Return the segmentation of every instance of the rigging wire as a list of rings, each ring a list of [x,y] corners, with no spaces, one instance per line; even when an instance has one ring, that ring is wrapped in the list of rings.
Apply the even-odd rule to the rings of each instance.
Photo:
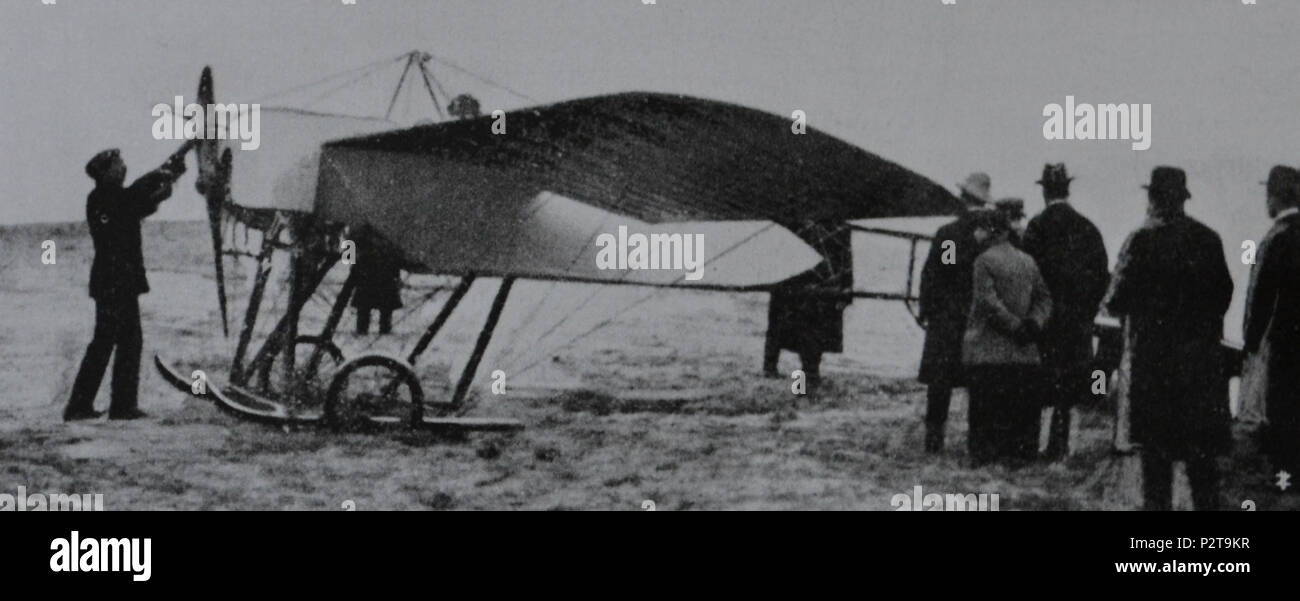
[[[559,322],[532,340],[530,345],[517,345],[503,352],[501,356],[495,357],[499,361],[508,365],[518,360],[521,352],[534,347],[589,303],[599,291],[599,289],[592,291],[572,312],[562,317]],[[521,329],[526,324],[534,324],[533,320],[554,291],[558,288],[561,282],[552,282],[543,296],[533,307],[528,316],[515,330]],[[597,223],[589,234],[585,243],[579,247],[579,251],[566,267],[566,271],[571,269],[585,255],[585,251],[599,235],[605,223]],[[625,184],[621,192],[617,205],[622,206],[626,198],[630,184]],[[632,272],[628,270],[613,282],[620,283],[631,277]],[[512,336],[517,332],[512,331]]]
[[[361,81],[374,76],[379,71],[378,67],[368,70],[355,78],[344,81],[344,83],[334,87],[319,95],[309,102],[303,105],[304,108],[308,108],[345,88],[355,85]]]
[[[354,115],[305,109],[301,108],[284,106],[263,106],[261,110],[265,111],[284,112],[307,116],[320,117],[327,117],[374,121],[392,123],[391,121],[381,117]]]
[[[543,356],[567,347],[614,322],[621,315],[668,289],[669,288],[657,288],[648,295],[621,309],[609,318],[601,322],[589,330],[542,354]],[[585,298],[582,303],[559,322],[554,325],[544,334],[530,344],[522,347],[517,346],[514,348],[534,348],[551,333],[557,330],[559,326],[587,305],[599,290],[596,290]],[[713,258],[715,262],[774,227],[779,226],[774,221],[734,244]],[[823,228],[812,248],[820,252],[820,246],[831,237],[837,234],[837,229]],[[538,359],[521,370],[514,373],[516,377],[540,363],[544,359]],[[672,285],[680,283],[685,278],[684,274],[673,281]],[[836,277],[844,271],[832,271],[832,278]],[[509,356],[512,360],[518,358],[517,354]],[[842,269],[851,269],[851,267],[842,266]]]
[[[624,307],[608,318],[602,321],[586,331],[570,339],[559,346],[542,353],[540,357],[513,373],[513,377],[518,377],[545,361],[545,356],[568,347],[616,321],[620,316],[670,288],[657,288],[631,304]],[[738,242],[714,257],[714,261],[719,259],[754,239],[771,228],[778,226],[774,221]],[[685,273],[673,281],[672,284],[680,283],[685,277]]]
[[[555,332],[572,317],[584,308],[601,290],[597,288],[584,298],[580,305],[565,315],[544,333],[529,344],[515,347],[515,349],[533,349],[538,347],[542,341]],[[714,257],[713,262],[718,260],[777,225],[773,222],[737,242]],[[646,297],[635,302],[632,306],[636,306],[653,296],[660,293],[668,288],[659,288]],[[610,319],[593,329],[599,329],[632,307],[626,307],[618,312]],[[672,281],[670,286],[680,283],[684,279],[685,274]],[[518,350],[509,356],[511,361],[519,359]],[[621,282],[631,275],[630,269],[617,281]],[[554,349],[558,350],[577,340],[571,340]]]
[[[302,90],[323,84],[334,79],[360,71],[378,67],[404,59],[410,54],[408,52],[396,57],[384,59],[335,73],[314,81],[284,89],[275,92],[252,96],[252,98],[260,98],[263,104],[268,100],[286,95],[290,93]]]
[[[448,67],[470,76],[488,85],[507,92],[519,98],[535,104],[541,103],[540,101],[497,82],[473,72],[447,60],[429,53],[430,58]]]
[[[496,359],[506,364],[517,359],[517,355],[520,349],[532,348],[542,340],[560,324],[556,324],[549,330],[532,339],[532,343],[527,345],[517,345]],[[521,329],[524,325],[538,323],[533,320],[554,291],[558,288],[559,282],[552,282],[542,297],[533,307],[529,314],[515,330]],[[598,223],[589,234],[586,241],[580,246],[578,251],[566,268],[566,271],[572,268],[585,254],[586,250],[600,234],[604,223]],[[582,309],[595,295],[594,290],[574,311],[561,319],[561,323],[568,319],[571,315]],[[616,281],[621,281],[630,276],[631,271],[627,271]],[[518,332],[511,332],[512,336]]]

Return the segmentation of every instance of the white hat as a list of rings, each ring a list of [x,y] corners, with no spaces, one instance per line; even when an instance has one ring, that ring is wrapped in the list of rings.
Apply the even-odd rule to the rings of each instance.
[[[992,202],[990,190],[991,190],[991,178],[987,173],[977,172],[969,175],[964,182],[957,185],[960,190],[981,201],[986,204]]]

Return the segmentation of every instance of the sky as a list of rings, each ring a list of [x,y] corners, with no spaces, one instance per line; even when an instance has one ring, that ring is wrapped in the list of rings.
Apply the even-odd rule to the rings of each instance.
[[[1267,0],[1246,6],[1237,0],[958,0],[950,7],[937,0],[659,0],[651,6],[637,0],[358,0],[354,6],[334,0],[56,0],[0,0],[0,131],[7,142],[0,168],[0,223],[81,220],[91,183],[81,169],[100,148],[119,147],[135,175],[161,161],[177,144],[151,138],[152,105],[192,95],[202,66],[214,67],[219,100],[259,103],[266,94],[418,48],[473,71],[542,103],[630,90],[674,92],[733,102],[785,115],[803,109],[811,125],[913,169],[951,188],[973,170],[991,173],[994,197],[1023,196],[1032,214],[1043,206],[1036,181],[1045,162],[1066,162],[1074,176],[1073,203],[1101,226],[1113,257],[1125,234],[1141,221],[1145,198],[1140,187],[1156,164],[1186,167],[1193,197],[1188,211],[1222,232],[1229,251],[1268,228],[1260,182],[1274,163],[1299,164],[1300,1]],[[1134,152],[1127,141],[1048,141],[1042,137],[1044,105],[1064,102],[1068,94],[1081,103],[1150,103],[1153,117],[1150,150]],[[361,92],[316,103],[311,108],[382,115],[401,70],[396,62],[390,70],[360,83]],[[433,72],[452,94],[471,92],[489,109],[522,107],[529,102],[435,63]],[[160,212],[161,219],[199,218],[203,203],[184,184]],[[434,116],[414,91],[399,103],[398,119],[409,122]],[[1249,270],[1229,255],[1240,290]],[[308,105],[312,97],[267,100]]]

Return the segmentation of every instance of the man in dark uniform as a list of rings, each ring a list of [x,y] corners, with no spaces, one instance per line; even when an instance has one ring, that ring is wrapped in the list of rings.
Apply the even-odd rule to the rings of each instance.
[[[990,201],[991,180],[986,174],[975,173],[959,186],[965,209],[958,219],[941,227],[935,234],[922,272],[920,286],[920,317],[927,330],[918,380],[927,384],[927,399],[925,449],[931,453],[942,452],[952,389],[962,385],[962,348],[967,319],[971,307],[973,262],[983,249],[975,239],[971,213],[985,208]]]
[[[88,290],[96,305],[96,320],[94,333],[78,372],[64,415],[65,421],[92,419],[101,416],[92,406],[111,354],[116,352],[111,388],[110,419],[137,419],[147,416],[137,408],[140,357],[142,342],[138,296],[149,291],[141,249],[141,221],[156,211],[159,204],[171,195],[171,184],[185,171],[184,156],[193,145],[187,143],[158,169],[141,177],[128,187],[123,187],[127,169],[117,149],[100,152],[87,163],[85,171],[97,183],[87,200],[87,219],[95,250]]]
[[[393,310],[402,307],[400,292],[401,287],[400,262],[396,251],[383,244],[373,231],[367,228],[361,231],[356,237],[356,263],[352,268],[356,283],[352,304],[356,309],[356,332],[360,335],[368,334],[372,310],[379,310],[379,334],[391,333]]]
[[[843,335],[843,311],[851,301],[852,277],[851,230],[844,224],[808,224],[796,233],[823,256],[823,261],[812,269],[780,282],[772,288],[769,306],[769,321],[764,354],[764,373],[771,377],[780,377],[777,366],[780,350],[787,349],[798,353],[806,379],[808,394],[815,394],[821,384],[820,365],[823,353],[842,353]]]
[[[1063,459],[1068,453],[1071,407],[1085,401],[1090,391],[1093,356],[1093,324],[1109,281],[1109,260],[1101,234],[1092,222],[1077,212],[1069,203],[1069,185],[1072,180],[1063,164],[1045,165],[1040,181],[1046,208],[1031,220],[1025,231],[1023,248],[1036,262],[1051,293],[1054,309],[1040,341],[1047,394],[1053,408],[1046,455],[1048,459]]]
[[[1273,167],[1266,184],[1268,214],[1276,221],[1259,246],[1248,289],[1244,326],[1244,351],[1254,354],[1266,349],[1265,412],[1268,424],[1265,430],[1264,447],[1275,474],[1284,471],[1293,475],[1300,474],[1300,342],[1300,210],[1300,171],[1286,166]]]
[[[1172,461],[1184,461],[1196,510],[1213,510],[1219,506],[1217,457],[1228,452],[1231,444],[1228,381],[1220,347],[1224,318],[1234,290],[1219,234],[1184,213],[1184,203],[1189,197],[1184,170],[1164,166],[1154,169],[1148,189],[1148,220],[1125,240],[1104,304],[1111,314],[1128,319],[1127,350],[1130,356],[1131,438],[1142,446],[1144,508],[1148,510],[1169,510],[1172,505]]]

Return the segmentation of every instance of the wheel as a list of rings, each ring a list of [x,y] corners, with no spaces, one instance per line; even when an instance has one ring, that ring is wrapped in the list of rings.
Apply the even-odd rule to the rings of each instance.
[[[418,378],[411,367],[404,361],[387,355],[367,354],[348,361],[339,368],[332,381],[325,397],[324,415],[327,424],[336,430],[358,430],[373,422],[371,418],[394,422],[406,422],[414,425],[421,421],[425,410],[423,393]]]
[[[301,387],[292,395],[286,394],[278,367],[278,362],[283,358],[279,352],[275,353],[259,375],[258,382],[259,389],[269,397],[281,399],[293,399],[296,406],[317,408],[321,406],[329,385],[344,362],[343,352],[331,341],[317,336],[302,335],[295,338],[295,380],[301,383]]]

